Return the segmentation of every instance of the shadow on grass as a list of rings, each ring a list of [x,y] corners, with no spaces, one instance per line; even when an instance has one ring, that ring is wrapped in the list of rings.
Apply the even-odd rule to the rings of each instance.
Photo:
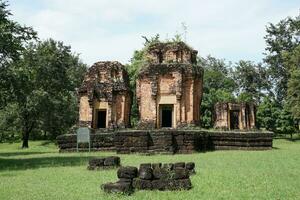
[[[300,137],[294,137],[292,138],[288,137],[290,138],[284,137],[277,137],[273,139],[282,139],[287,141],[294,142],[300,141]]]
[[[300,141],[300,134],[298,133],[293,134],[293,136],[291,139],[290,135],[286,134],[282,135],[282,134],[276,136],[274,139],[283,139],[291,142],[295,142]]]
[[[85,165],[87,166],[89,159],[96,157],[94,156],[90,156],[82,157],[84,156],[76,157],[46,157],[32,158],[16,159],[12,159],[8,158],[6,159],[0,158],[0,171],[5,170],[20,170],[33,169],[47,167],[51,167],[72,166],[76,166]]]
[[[48,152],[7,152],[3,153],[0,153],[0,157],[4,157],[19,156],[23,156],[23,155],[25,156],[30,155],[43,154],[50,153]]]
[[[283,138],[288,141],[295,142],[300,141],[300,137],[297,137],[293,138]]]
[[[56,141],[48,140],[47,141],[43,141],[41,145],[41,146],[45,145],[54,144],[56,143]]]

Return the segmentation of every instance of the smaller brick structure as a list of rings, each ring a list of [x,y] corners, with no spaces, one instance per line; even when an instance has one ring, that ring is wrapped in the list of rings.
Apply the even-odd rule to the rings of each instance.
[[[237,129],[241,130],[245,130],[254,129],[256,128],[256,106],[252,103],[217,103],[215,106],[214,123],[214,127],[218,129],[231,130]]]
[[[110,157],[106,157],[94,158],[90,160],[89,159],[89,164],[87,168],[89,170],[107,169],[115,168],[120,166],[120,157],[116,156],[108,156]]]
[[[130,114],[132,98],[132,93],[129,88],[129,78],[124,66],[118,62],[104,61],[106,62],[98,62],[91,66],[84,78],[83,82],[78,91],[79,101],[79,126],[87,126],[94,129],[103,128],[124,128],[130,126]]]

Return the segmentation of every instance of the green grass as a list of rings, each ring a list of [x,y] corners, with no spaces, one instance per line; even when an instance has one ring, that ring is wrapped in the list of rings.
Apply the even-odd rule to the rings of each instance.
[[[278,139],[274,141],[274,149],[267,151],[218,151],[185,155],[158,155],[152,156],[130,155],[119,155],[121,158],[122,165],[128,165],[137,166],[141,163],[148,162],[160,162],[195,161],[197,174],[191,177],[193,189],[186,191],[169,192],[153,191],[138,191],[130,196],[126,196],[106,194],[99,188],[101,184],[117,180],[116,174],[116,170],[100,171],[89,171],[86,169],[89,158],[99,156],[115,155],[115,153],[109,152],[81,153],[58,153],[57,147],[52,143],[48,143],[44,141],[30,142],[30,149],[24,150],[19,148],[20,144],[0,144],[0,200],[13,199],[32,200],[36,199],[75,200],[117,199],[121,198],[126,199],[214,199],[300,199],[300,140],[290,141],[283,139]]]

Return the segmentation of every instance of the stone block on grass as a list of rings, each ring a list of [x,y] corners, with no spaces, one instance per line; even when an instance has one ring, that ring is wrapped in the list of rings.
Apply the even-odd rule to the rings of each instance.
[[[153,176],[153,172],[152,168],[141,168],[140,167],[138,176],[140,179],[147,180],[151,180]]]
[[[153,163],[152,166],[153,169],[157,168],[161,168],[162,164],[163,163]]]
[[[89,166],[86,168],[89,170],[106,169],[117,167],[121,166],[120,165],[120,157],[114,156],[109,156],[111,157],[106,157],[94,158],[89,160]]]
[[[186,168],[189,172],[190,175],[192,175],[196,173],[195,168],[195,163],[193,162],[190,162],[186,163]]]
[[[104,166],[119,166],[120,164],[120,157],[114,156],[109,156],[111,157],[106,157],[104,161]]]
[[[173,170],[174,168],[174,164],[172,163],[165,163],[164,165],[163,163],[163,168],[169,170]]]
[[[126,167],[120,167],[117,172],[118,179],[119,178],[123,178],[132,179],[137,177],[138,169],[135,167],[128,166]]]
[[[139,178],[135,178],[134,180],[133,178],[133,184],[132,182],[133,188],[141,190],[152,190],[152,181],[150,180],[144,180]]]
[[[153,178],[156,179],[171,179],[172,177],[172,175],[169,170],[168,170],[164,168],[157,168],[153,169]]]
[[[177,180],[180,179],[185,179],[189,178],[189,173],[187,169],[183,168],[175,168],[174,171],[174,175],[173,179]]]
[[[174,168],[185,168],[185,162],[178,162],[174,164]]]
[[[151,163],[144,163],[140,164],[140,169],[143,168],[151,168]]]
[[[133,193],[133,188],[131,183],[125,182],[118,182],[114,183],[107,183],[101,186],[101,187],[105,192],[110,193],[116,193],[129,194]]]
[[[166,186],[165,190],[188,190],[192,188],[191,180],[188,178],[186,179],[172,180],[168,181],[167,185]]]

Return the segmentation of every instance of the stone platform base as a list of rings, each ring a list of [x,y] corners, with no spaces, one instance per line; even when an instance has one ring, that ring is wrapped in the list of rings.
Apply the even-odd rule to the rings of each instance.
[[[91,134],[91,150],[96,151],[104,151],[108,150],[113,151],[117,151],[117,153],[143,153],[147,154],[160,153],[164,154],[185,153],[190,153],[202,151],[221,150],[265,150],[272,149],[273,133],[264,131],[249,131],[245,132],[208,130],[172,130],[125,130],[108,133],[99,133]],[[60,135],[57,138],[58,145],[61,152],[76,151],[76,134]],[[81,150],[87,150],[87,145],[82,144],[80,147]]]

